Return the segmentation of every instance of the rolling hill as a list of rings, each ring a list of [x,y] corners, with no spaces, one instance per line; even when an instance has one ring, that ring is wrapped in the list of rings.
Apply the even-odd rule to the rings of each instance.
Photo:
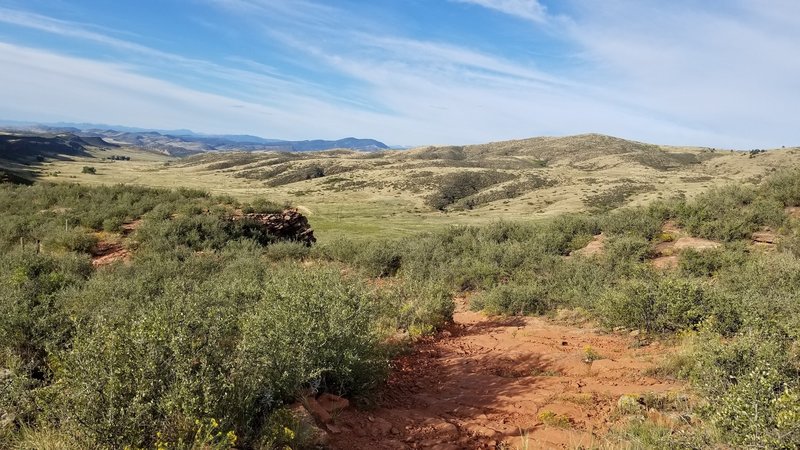
[[[78,158],[74,161],[49,161],[38,167],[42,179],[57,181],[66,179],[97,184],[130,183],[153,186],[198,188],[249,200],[260,196],[305,207],[317,229],[323,232],[400,235],[453,223],[484,223],[499,220],[539,220],[566,212],[607,210],[674,197],[690,197],[718,185],[732,182],[755,183],[773,171],[800,164],[800,149],[792,148],[755,153],[697,147],[670,147],[632,141],[604,135],[590,134],[564,137],[545,137],[462,146],[425,147],[401,151],[360,152],[346,149],[302,152],[269,151],[207,152],[179,158],[124,145],[113,149],[91,149],[94,159]],[[89,160],[97,169],[97,175],[87,176],[79,172]],[[131,157],[131,161],[120,162],[103,159],[115,155]]]

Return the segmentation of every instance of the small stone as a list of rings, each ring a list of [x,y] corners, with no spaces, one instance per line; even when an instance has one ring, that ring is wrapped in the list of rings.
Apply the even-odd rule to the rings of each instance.
[[[346,399],[339,396],[334,395],[326,393],[317,398],[317,402],[328,412],[332,414],[336,413],[340,411],[349,407],[349,401]]]
[[[375,418],[373,423],[370,427],[370,434],[374,436],[384,436],[388,435],[391,431],[393,427],[391,423],[381,418]]]
[[[315,398],[311,397],[306,397],[303,402],[303,404],[307,411],[313,416],[315,420],[322,424],[327,424],[332,422],[332,418],[330,414],[317,402]]]
[[[458,435],[458,427],[451,423],[447,422],[443,422],[437,425],[433,428],[442,436],[454,436]]]
[[[497,431],[487,427],[476,424],[469,424],[464,428],[470,433],[476,436],[491,438],[494,438],[498,433]]]
[[[630,338],[631,337],[638,337],[640,334],[640,330],[634,330],[629,333]]]

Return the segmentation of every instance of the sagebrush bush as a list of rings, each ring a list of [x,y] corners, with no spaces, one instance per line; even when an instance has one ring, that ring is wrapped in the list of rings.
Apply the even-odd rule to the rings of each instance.
[[[455,305],[451,291],[437,283],[408,280],[403,280],[399,283],[379,292],[381,308],[386,312],[382,315],[388,323],[388,330],[406,330],[412,335],[420,335],[429,334],[443,327],[452,321]]]
[[[665,216],[664,212],[656,208],[644,210],[640,208],[625,208],[611,212],[600,218],[600,228],[605,232],[612,235],[627,235],[646,240],[650,240],[660,232]]]
[[[787,340],[772,333],[763,334],[759,331],[748,331],[731,340],[723,340],[710,332],[703,332],[691,341],[691,364],[684,369],[684,374],[707,396],[709,403],[703,412],[708,418],[710,423],[723,434],[725,441],[741,447],[755,447],[777,449],[790,448],[800,440],[800,404],[796,395],[798,387],[798,367],[793,365],[787,357],[790,353]]]
[[[273,260],[301,260],[307,257],[312,253],[312,249],[308,246],[302,243],[296,242],[276,242],[266,247],[264,252],[266,257]]]
[[[63,316],[70,335],[69,345],[50,345],[37,363],[55,372],[50,377],[59,383],[58,393],[52,400],[50,414],[62,418],[64,429],[98,443],[115,447],[152,445],[157,434],[165,442],[190,442],[198,433],[197,422],[218,421],[221,434],[232,432],[245,444],[257,440],[264,421],[273,410],[308,388],[350,395],[366,395],[379,384],[386,367],[386,354],[382,351],[378,301],[363,285],[342,277],[338,270],[303,270],[291,264],[269,268],[259,264],[249,254],[227,255],[228,261],[208,261],[196,255],[183,260],[163,260],[152,254],[139,265],[120,268],[120,275],[108,270],[78,291],[65,292]],[[102,297],[106,303],[100,310],[94,306]],[[52,324],[40,332],[55,331]]]
[[[688,276],[699,277],[709,277],[723,269],[727,269],[744,264],[747,259],[746,247],[729,245],[723,248],[713,249],[707,249],[700,251],[689,248],[681,252],[679,259],[679,267],[682,273]]]
[[[609,325],[620,325],[633,328],[639,328],[653,332],[668,332],[696,328],[705,321],[713,318],[719,328],[728,330],[737,328],[739,320],[735,308],[729,308],[728,299],[719,295],[703,282],[690,279],[675,278],[670,276],[656,276],[649,279],[626,280],[604,294],[596,306],[598,312]]]
[[[751,233],[763,226],[780,227],[786,219],[781,202],[768,197],[759,196],[757,191],[754,187],[738,185],[716,188],[698,196],[692,201],[679,206],[677,213],[677,219],[692,234],[699,237],[730,242],[749,237]]]
[[[768,196],[776,199],[781,202],[784,206],[800,206],[800,170],[796,169],[785,170],[769,177],[763,187],[764,193]]]
[[[604,250],[605,252],[604,257],[613,264],[624,263],[630,261],[642,262],[652,254],[650,241],[643,238],[632,235],[623,235],[621,236],[615,236],[610,238],[606,241]]]
[[[552,309],[552,305],[546,289],[537,283],[515,284],[506,284],[498,286],[481,294],[480,298],[476,300],[476,306],[481,308],[492,314],[524,315],[537,314],[541,314]]]

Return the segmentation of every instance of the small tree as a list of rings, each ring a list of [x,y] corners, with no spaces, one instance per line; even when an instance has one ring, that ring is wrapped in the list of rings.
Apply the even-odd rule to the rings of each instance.
[[[91,174],[93,175],[97,173],[95,168],[90,166],[84,166],[82,169],[82,173],[85,174]]]

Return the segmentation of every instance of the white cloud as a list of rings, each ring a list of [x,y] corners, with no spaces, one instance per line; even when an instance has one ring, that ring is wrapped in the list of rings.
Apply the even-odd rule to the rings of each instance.
[[[547,9],[537,0],[453,0],[460,3],[468,3],[477,5],[523,19],[535,22],[545,22],[547,18]]]
[[[708,7],[689,8],[680,4],[668,6],[662,3],[609,0],[601,4],[583,2],[567,34],[582,50],[590,70],[586,75],[614,90],[630,104],[636,105],[655,117],[691,125],[725,137],[724,144],[741,146],[793,145],[799,139],[793,119],[800,96],[800,60],[794,57],[800,41],[798,27],[785,27],[786,16],[795,17],[778,2],[765,3],[749,1],[731,2],[728,8]]]
[[[548,19],[547,36],[560,40],[571,70],[467,48],[442,36],[440,42],[370,31],[376,25],[357,10],[347,11],[307,1],[271,0],[210,0],[241,19],[241,28],[251,37],[292,55],[292,63],[306,67],[306,79],[279,67],[236,55],[214,62],[186,58],[110,36],[88,26],[0,8],[0,20],[105,46],[129,57],[126,65],[78,58],[12,45],[0,44],[0,82],[0,117],[26,119],[96,121],[162,128],[189,128],[209,132],[244,132],[279,138],[336,138],[348,135],[379,138],[393,144],[471,143],[550,134],[600,132],[649,142],[747,148],[799,143],[793,116],[800,99],[800,61],[793,56],[800,43],[800,28],[787,26],[795,20],[796,2],[777,0],[764,9],[756,0],[739,0],[726,9],[699,6],[688,0],[668,4],[652,0],[564,1],[557,20]],[[461,0],[519,15],[548,17],[539,3],[489,0]],[[184,81],[197,78],[205,88],[189,89]],[[161,81],[145,73],[160,73]]]
[[[120,52],[129,63],[128,70],[144,72],[153,67],[172,73],[175,82],[199,80],[212,85],[221,93],[245,100],[255,100],[268,97],[273,105],[283,107],[290,107],[303,99],[297,97],[325,99],[332,102],[348,103],[349,99],[327,91],[319,85],[279,73],[273,68],[238,57],[233,57],[220,64],[198,59],[190,58],[152,48],[95,31],[85,24],[55,19],[45,16],[28,12],[0,7],[0,22],[41,31],[67,38],[74,38],[102,45]],[[269,3],[273,7],[282,3]],[[218,83],[208,83],[215,79]],[[244,0],[234,0],[238,3]]]
[[[292,108],[272,105],[268,102],[253,102],[204,92],[134,73],[125,66],[60,55],[41,50],[0,43],[0,66],[15,69],[0,71],[0,95],[4,100],[0,106],[0,117],[34,121],[81,121],[109,123],[155,128],[188,128],[211,133],[251,133],[271,137],[296,139],[307,138],[311,132],[316,137],[337,138],[391,119],[376,114],[332,104],[313,97],[293,96]],[[329,120],[316,120],[322,116]]]
[[[363,35],[354,38],[340,34],[340,38],[358,44],[345,46],[325,38],[326,47],[317,42],[302,41],[290,36],[280,36],[286,44],[345,75],[365,83],[369,98],[386,107],[398,118],[404,118],[410,129],[394,128],[392,121],[376,125],[395,142],[458,144],[527,137],[544,134],[572,134],[595,131],[642,139],[646,137],[662,142],[676,142],[676,138],[691,142],[720,140],[720,136],[713,136],[698,130],[642,115],[640,109],[615,100],[617,92],[559,78],[533,68],[479,52],[454,46],[410,39],[375,37]]]

